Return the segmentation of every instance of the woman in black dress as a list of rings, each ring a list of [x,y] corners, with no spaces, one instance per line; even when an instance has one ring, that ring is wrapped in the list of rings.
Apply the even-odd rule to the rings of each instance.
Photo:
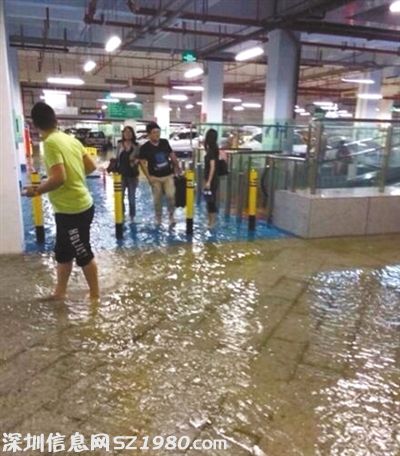
[[[219,157],[218,138],[218,132],[214,129],[209,129],[206,134],[205,137],[204,145],[206,153],[204,159],[205,180],[204,187],[204,192],[206,199],[208,215],[208,227],[213,228],[216,222],[217,214],[216,198],[218,185],[218,174],[217,170]]]

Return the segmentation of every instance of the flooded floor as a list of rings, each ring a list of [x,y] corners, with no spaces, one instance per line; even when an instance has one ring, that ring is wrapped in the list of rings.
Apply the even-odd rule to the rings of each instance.
[[[60,433],[68,438],[77,432],[85,436],[87,445],[92,434],[104,433],[110,436],[138,436],[137,446],[148,440],[149,450],[123,450],[117,445],[111,445],[110,451],[88,449],[80,454],[106,454],[270,456],[397,456],[400,451],[400,367],[400,235],[363,238],[306,241],[291,238],[252,242],[184,244],[154,249],[101,251],[97,254],[104,297],[98,305],[85,301],[85,285],[80,271],[75,270],[71,279],[69,299],[64,303],[43,302],[39,298],[50,292],[54,273],[51,254],[46,252],[14,257],[1,257],[0,350],[0,433],[41,434]],[[225,439],[228,449],[154,449],[154,436],[173,436],[209,444]],[[28,450],[24,454],[39,454]]]

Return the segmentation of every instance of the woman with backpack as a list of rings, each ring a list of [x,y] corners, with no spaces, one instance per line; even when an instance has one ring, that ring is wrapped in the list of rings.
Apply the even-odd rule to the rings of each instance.
[[[208,219],[208,228],[210,229],[215,226],[217,215],[217,209],[216,202],[218,183],[219,148],[218,147],[218,134],[216,130],[211,128],[206,133],[204,143],[206,153],[204,159],[204,176],[205,180],[204,187],[204,195],[207,203]]]
[[[138,184],[139,170],[139,158],[138,160],[139,147],[136,141],[136,136],[133,128],[129,126],[125,126],[122,132],[122,139],[119,143],[119,146],[117,158],[117,168],[122,177],[122,195],[123,201],[125,196],[125,190],[128,189],[129,210],[130,220],[133,224],[136,213],[136,189]]]

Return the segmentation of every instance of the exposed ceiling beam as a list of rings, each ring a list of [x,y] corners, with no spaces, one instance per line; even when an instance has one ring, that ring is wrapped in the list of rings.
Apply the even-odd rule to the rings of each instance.
[[[304,20],[296,20],[290,24],[291,29],[303,32],[346,37],[361,38],[369,40],[380,40],[398,43],[400,48],[400,31],[386,28],[368,27],[364,26],[352,25],[347,26],[339,23]]]

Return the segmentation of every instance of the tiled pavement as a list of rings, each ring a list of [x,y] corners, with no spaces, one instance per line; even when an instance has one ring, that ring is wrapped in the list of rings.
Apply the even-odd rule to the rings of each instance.
[[[218,455],[317,456],[352,455],[394,456],[399,454],[399,374],[400,236],[305,241],[293,239],[240,243],[184,245],[153,250],[103,251],[98,256],[104,296],[98,305],[84,301],[85,285],[78,270],[72,276],[70,298],[65,304],[43,302],[39,298],[49,291],[54,272],[51,256],[47,253],[15,257],[1,257],[0,350],[0,433],[17,432],[23,435],[59,432],[67,436],[79,431],[86,436],[101,432],[114,436],[127,435],[188,435],[192,439],[227,439],[230,449],[224,450],[85,452],[79,454]],[[41,454],[27,450],[23,454]]]

